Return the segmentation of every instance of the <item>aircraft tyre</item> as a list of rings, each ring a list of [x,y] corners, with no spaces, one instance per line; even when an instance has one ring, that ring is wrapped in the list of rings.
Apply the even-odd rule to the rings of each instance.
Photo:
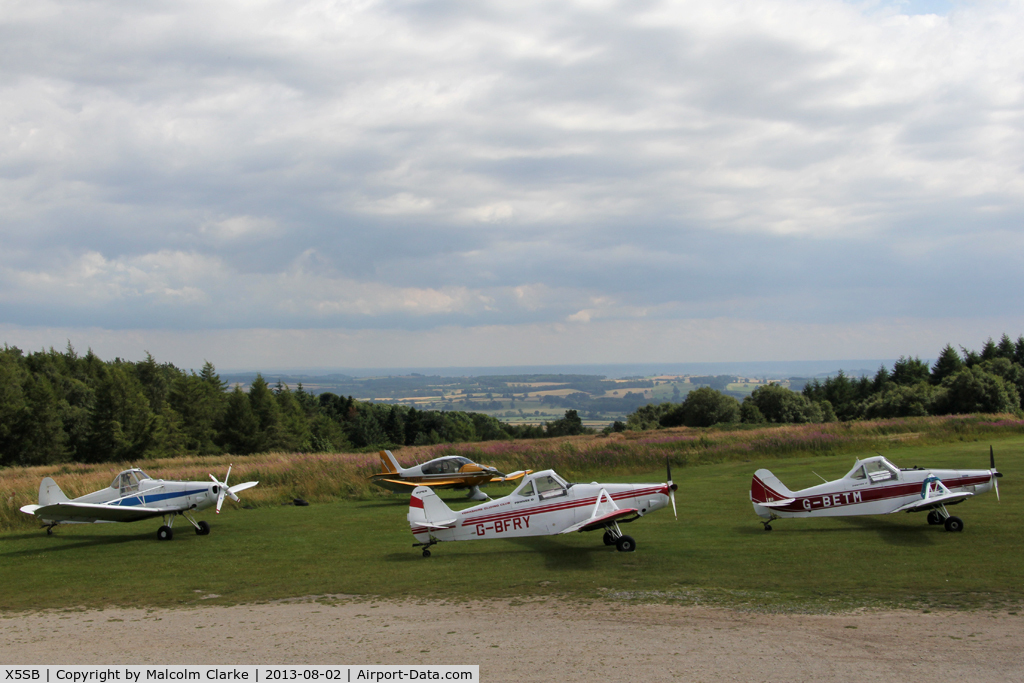
[[[611,534],[610,532],[606,531],[603,537],[603,542],[605,546],[610,546],[616,544],[616,540]]]
[[[636,548],[636,544],[633,538],[627,535],[623,535],[616,540],[616,547],[619,552],[633,552]]]
[[[930,525],[936,525],[943,524],[943,520],[940,514],[937,510],[933,510],[928,513],[927,518],[927,523]]]
[[[198,526],[195,530],[197,535],[208,535],[210,532],[210,526],[208,522],[204,520],[198,521]]]
[[[170,526],[161,526],[157,532],[157,538],[162,541],[171,540],[173,537],[173,532]]]
[[[954,516],[950,516],[945,521],[944,526],[947,532],[959,532],[963,530],[964,524],[960,518]]]
[[[764,526],[764,531],[766,531],[767,532],[772,530],[772,528],[770,524],[769,523],[765,523]]]
[[[424,548],[422,552],[422,556],[425,558],[429,558],[431,555],[430,549]]]

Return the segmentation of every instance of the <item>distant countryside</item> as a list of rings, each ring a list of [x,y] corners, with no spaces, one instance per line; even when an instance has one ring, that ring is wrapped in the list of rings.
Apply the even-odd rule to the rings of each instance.
[[[905,356],[871,375],[847,376],[841,371],[822,378],[776,379],[730,375],[662,375],[611,379],[587,374],[517,374],[451,378],[418,374],[388,377],[220,375],[210,362],[197,372],[158,362],[149,353],[143,361],[101,360],[91,350],[81,355],[73,348],[26,353],[9,345],[0,350],[0,466],[27,466],[66,463],[131,462],[160,457],[278,452],[321,453],[365,452],[383,448],[558,437],[681,427],[747,426],[841,422],[890,418],[976,414],[1021,414],[1024,391],[1024,335],[1013,342],[1005,333],[998,342],[989,339],[980,351],[945,346],[932,363]]]
[[[808,380],[804,378],[775,379],[726,375],[664,375],[611,379],[599,375],[535,374],[465,377],[447,377],[416,374],[397,376],[358,378],[341,375],[318,376],[267,374],[264,378],[272,385],[279,383],[315,394],[327,392],[342,396],[350,396],[359,401],[414,407],[419,410],[476,412],[490,415],[508,424],[540,425],[563,417],[566,410],[576,410],[586,427],[602,428],[626,417],[640,407],[651,403],[680,402],[695,388],[709,387],[741,400],[758,387],[770,381],[791,389],[800,390]],[[238,385],[247,391],[257,373],[221,375],[230,386]]]

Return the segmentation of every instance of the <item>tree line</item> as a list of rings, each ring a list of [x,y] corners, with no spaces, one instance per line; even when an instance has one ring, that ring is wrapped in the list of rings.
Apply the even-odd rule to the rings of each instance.
[[[841,372],[822,381],[814,379],[798,393],[773,382],[760,386],[741,402],[711,387],[701,387],[690,392],[682,402],[643,406],[628,416],[625,424],[616,424],[615,429],[649,429],[684,425],[702,427],[723,423],[806,423],[914,416],[979,413],[1021,413],[1024,394],[1024,335],[1013,342],[1005,333],[998,342],[988,338],[980,352],[946,345],[931,366],[917,357],[901,357],[890,370],[884,365],[871,377],[850,378]]]
[[[65,462],[137,462],[147,458],[228,453],[242,455],[269,451],[330,452],[454,442],[543,437],[584,432],[581,419],[571,410],[561,419],[539,425],[508,425],[486,414],[455,411],[424,411],[407,406],[370,403],[326,392],[315,395],[299,385],[294,389],[280,382],[272,386],[258,374],[246,392],[238,385],[229,388],[208,361],[198,373],[156,361],[150,354],[138,362],[124,360],[102,361],[91,350],[80,356],[70,344],[63,353],[53,349],[26,354],[6,344],[0,353],[0,466],[49,464]]]

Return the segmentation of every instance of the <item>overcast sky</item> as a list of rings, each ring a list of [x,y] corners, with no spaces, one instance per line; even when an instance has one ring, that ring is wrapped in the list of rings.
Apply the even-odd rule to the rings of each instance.
[[[153,356],[192,368],[208,359],[221,368],[369,367],[728,361],[935,356],[946,342],[977,349],[988,336],[1024,334],[1024,2],[845,2],[838,0],[415,1],[4,1],[0,12],[0,335],[23,349],[90,347],[103,358]]]

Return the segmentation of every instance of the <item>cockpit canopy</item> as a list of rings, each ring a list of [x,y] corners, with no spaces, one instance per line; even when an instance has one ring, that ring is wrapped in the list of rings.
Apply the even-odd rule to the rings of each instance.
[[[472,461],[462,456],[449,456],[434,460],[423,465],[421,470],[423,474],[452,474],[460,472],[462,467],[467,464],[472,464]]]
[[[115,477],[110,488],[119,489],[122,494],[132,491],[137,491],[141,480],[151,478],[141,469],[134,468],[132,469],[123,471]]]
[[[514,495],[525,497],[538,496],[540,500],[561,496],[566,494],[570,485],[552,470],[547,470],[536,473],[527,476],[518,488],[514,491]]]
[[[857,480],[867,480],[873,483],[898,479],[898,468],[882,456],[877,456],[862,461],[858,460],[846,478]]]

